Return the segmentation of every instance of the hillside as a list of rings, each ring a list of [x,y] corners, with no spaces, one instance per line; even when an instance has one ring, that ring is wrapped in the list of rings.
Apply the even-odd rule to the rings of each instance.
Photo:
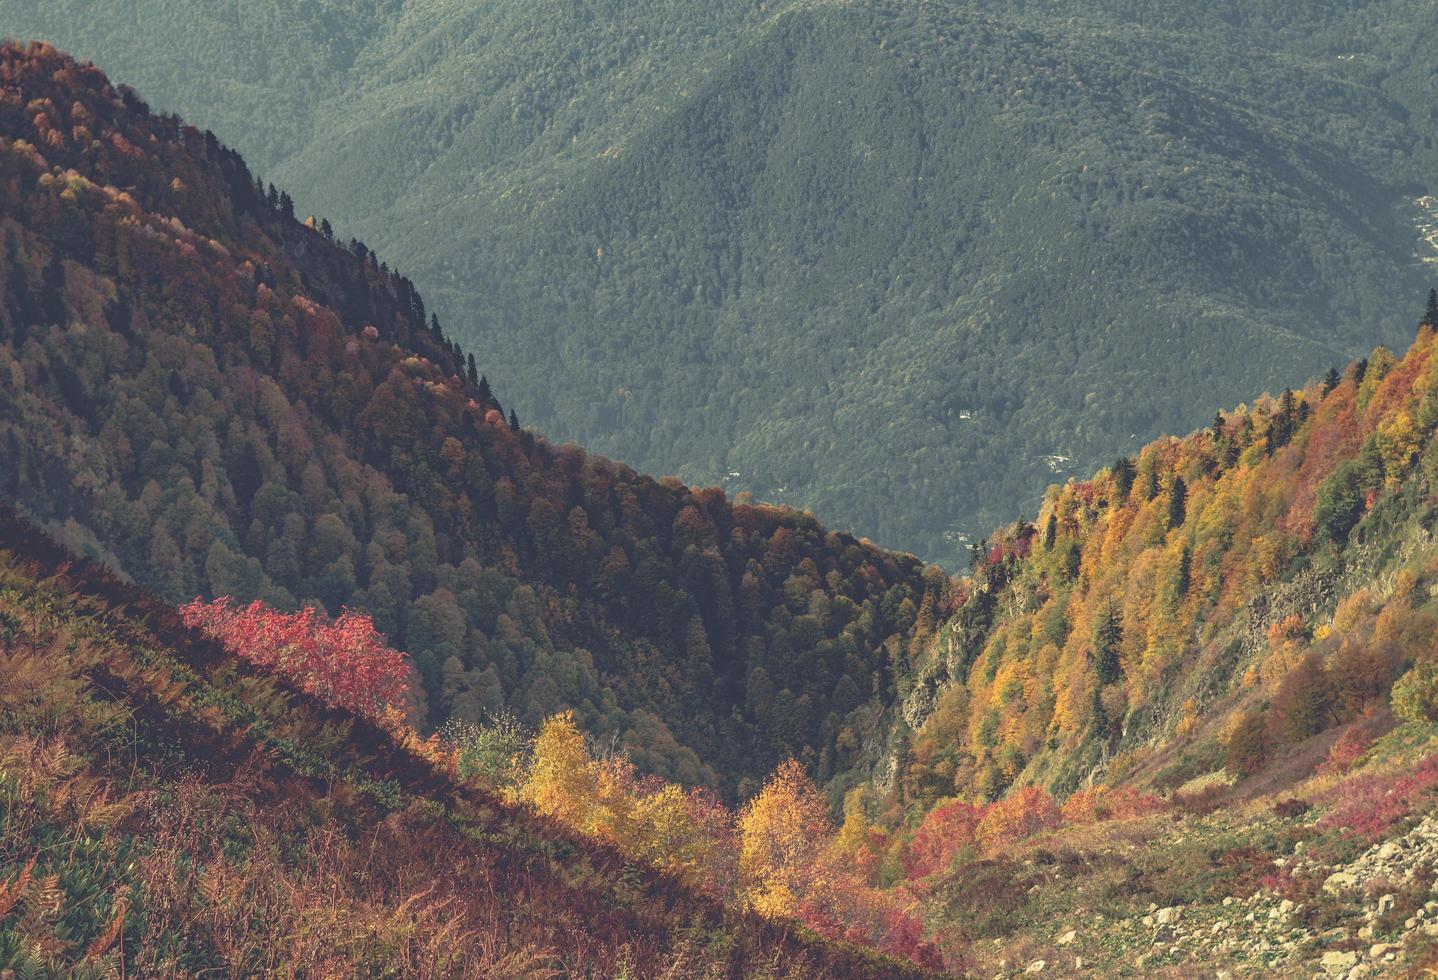
[[[575,709],[586,732],[622,746],[647,770],[686,783],[745,792],[789,754],[798,754],[823,781],[846,776],[871,743],[872,725],[921,637],[948,614],[949,582],[938,570],[824,528],[809,515],[658,480],[521,428],[505,388],[508,417],[473,360],[451,341],[413,286],[360,243],[296,221],[288,194],[258,185],[239,155],[173,116],[151,114],[138,96],[47,47],[4,47],[0,62],[0,492],[72,547],[177,603],[198,595],[363,611],[412,660],[419,675],[413,718],[422,727],[476,721],[506,706],[531,726],[564,707]]]
[[[1214,406],[1317,374],[1378,342],[1400,343],[1407,328],[1391,299],[1419,291],[1434,216],[1423,207],[1438,128],[1430,81],[1437,41],[1429,7],[1418,0],[1190,5],[1161,0],[708,4],[689,1],[309,4],[275,0],[222,11],[195,1],[108,5],[0,1],[8,31],[50,39],[135,81],[150,97],[221,134],[312,210],[400,258],[463,343],[512,387],[521,415],[553,435],[657,471],[814,509],[839,525],[959,569],[967,543],[1036,504],[1053,474],[1082,474],[1161,433],[1199,425]]]
[[[1035,524],[1014,524],[988,539],[955,618],[943,628],[901,710],[923,762],[909,771],[905,792],[916,798],[971,792],[996,796],[1012,783],[1039,783],[1064,794],[1095,778],[1169,790],[1220,765],[1258,771],[1311,738],[1367,716],[1387,703],[1389,688],[1412,664],[1438,656],[1434,523],[1438,520],[1438,363],[1434,329],[1438,308],[1431,302],[1416,343],[1400,358],[1381,347],[1345,372],[1216,416],[1208,430],[1152,443],[1091,479],[1050,488]],[[1234,735],[1252,756],[1238,760]]]
[[[897,977],[922,975],[901,963],[818,942],[787,927],[727,911],[617,852],[451,780],[439,767],[383,729],[325,705],[244,664],[207,637],[184,628],[172,607],[63,551],[0,507],[0,970],[19,977],[137,975],[492,976]]]

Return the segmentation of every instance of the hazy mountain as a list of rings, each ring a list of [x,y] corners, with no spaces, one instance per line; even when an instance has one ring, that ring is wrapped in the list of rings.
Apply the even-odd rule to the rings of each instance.
[[[298,200],[409,270],[453,333],[515,391],[525,420],[642,468],[816,509],[834,522],[959,567],[964,542],[1036,503],[1049,479],[1086,470],[1160,432],[1200,425],[1213,405],[1314,376],[1379,340],[1400,343],[1407,329],[1392,300],[1422,288],[1421,198],[1432,158],[1432,20],[1416,2],[1204,6],[1151,3],[688,3],[428,2],[331,5],[269,1],[218,12],[203,3],[0,4],[8,31],[51,39],[124,75],[160,104],[216,131]]]

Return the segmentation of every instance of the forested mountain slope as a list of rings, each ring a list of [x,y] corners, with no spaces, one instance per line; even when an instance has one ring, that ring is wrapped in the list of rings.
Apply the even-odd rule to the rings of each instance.
[[[1290,780],[1311,769],[1313,740],[1359,723],[1381,731],[1393,683],[1408,672],[1414,685],[1438,662],[1438,459],[1438,303],[1432,298],[1417,340],[1401,358],[1381,347],[1343,373],[1216,415],[1210,427],[1182,439],[1159,440],[1090,479],[1050,488],[1035,524],[1014,523],[989,538],[954,619],[944,626],[895,716],[902,762],[892,790],[905,806],[925,809],[942,796],[996,798],[1011,786],[1037,784],[1062,794],[1096,781],[1171,792],[1187,781],[1225,768],[1231,782],[1274,769]],[[1425,686],[1415,702],[1425,714],[1433,691]]]
[[[322,213],[398,257],[492,372],[512,383],[518,408],[545,430],[650,469],[814,508],[839,524],[958,567],[965,541],[1010,518],[1014,500],[1035,504],[1053,473],[1088,472],[1119,449],[1199,423],[1213,405],[1308,376],[1407,330],[1391,300],[1420,288],[1424,230],[1438,222],[1419,204],[1434,157],[1434,22],[1419,0],[1201,5],[1144,0],[878,3],[464,2],[317,4],[275,0],[219,11],[204,3],[30,4],[0,1],[6,30],[51,39],[123,73],[165,104],[215,129],[297,194],[302,210]]]
[[[241,159],[208,134],[147,110],[137,97],[45,46],[6,47],[0,62],[0,491],[70,544],[178,603],[197,594],[362,610],[413,660],[420,677],[416,722],[474,721],[506,705],[530,724],[569,706],[592,735],[615,739],[648,771],[732,791],[795,752],[824,780],[849,772],[863,753],[873,722],[922,636],[947,616],[949,580],[936,569],[823,528],[811,516],[650,478],[569,445],[555,447],[507,418],[471,359],[462,357],[409,283],[356,241],[345,246],[292,218],[288,195],[257,186]]]
[[[323,704],[233,656],[212,639],[184,627],[172,606],[68,554],[0,504],[0,967],[15,976],[391,975],[470,976],[902,977],[921,974],[902,962],[819,942],[786,927],[722,908],[635,860],[451,779],[434,762],[380,727]]]

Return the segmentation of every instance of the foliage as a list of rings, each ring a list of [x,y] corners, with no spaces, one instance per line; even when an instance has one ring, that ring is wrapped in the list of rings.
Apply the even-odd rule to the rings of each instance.
[[[896,977],[918,974],[909,965],[821,942],[719,905],[600,843],[579,837],[448,776],[448,767],[415,752],[416,740],[306,693],[185,625],[172,606],[61,549],[0,506],[0,959],[0,968],[30,975],[428,975],[506,976],[731,975]]]
[[[1402,719],[1421,724],[1427,724],[1438,721],[1438,663],[1426,660],[1416,664],[1395,683],[1392,690],[1392,703],[1394,712]]]
[[[276,672],[327,703],[376,720],[405,710],[409,691],[410,668],[403,655],[386,646],[369,617],[346,610],[333,621],[309,606],[289,615],[267,608],[257,600],[241,608],[226,596],[207,603],[197,599],[179,609],[185,625],[208,633],[237,655],[262,668]]]

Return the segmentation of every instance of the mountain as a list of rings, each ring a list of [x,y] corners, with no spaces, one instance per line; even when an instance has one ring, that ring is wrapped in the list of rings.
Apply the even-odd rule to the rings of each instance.
[[[115,89],[101,73],[41,45],[0,51],[0,492],[67,545],[177,603],[197,596],[263,600],[281,611],[304,605],[362,610],[395,645],[411,654],[418,677],[414,723],[475,722],[507,708],[531,726],[568,707],[592,736],[613,740],[652,773],[741,795],[792,753],[824,780],[847,778],[869,746],[872,726],[921,639],[948,614],[950,582],[939,570],[823,527],[809,515],[652,478],[569,445],[554,446],[507,415],[473,361],[448,339],[412,285],[357,241],[345,246],[293,217],[289,195],[259,186],[238,154],[173,116],[152,114],[131,89]]]
[[[722,907],[634,860],[449,778],[429,759],[381,728],[319,702],[237,659],[210,638],[184,627],[172,606],[61,549],[0,504],[0,794],[8,811],[0,826],[0,969],[13,976],[197,975],[333,975],[484,976],[637,975],[821,977],[897,977],[925,975],[901,962],[843,948]]]
[[[972,577],[960,583],[960,608],[919,663],[914,683],[894,712],[896,798],[921,809],[941,796],[1000,797],[1010,785],[1038,784],[1064,795],[1096,780],[1169,792],[1220,767],[1243,777],[1292,764],[1295,774],[1318,760],[1303,756],[1318,740],[1385,708],[1395,681],[1438,655],[1438,549],[1432,537],[1438,518],[1438,303],[1431,299],[1416,341],[1402,357],[1381,347],[1343,372],[1215,416],[1210,427],[1185,437],[1159,440],[1085,481],[1050,488],[1035,524],[1016,523],[992,535]]]
[[[1407,327],[1392,301],[1423,289],[1434,219],[1428,177],[1435,162],[1434,23],[1420,0],[1188,5],[1157,0],[959,2],[583,3],[557,2],[260,3],[222,10],[191,0],[106,5],[4,1],[6,29],[51,40],[120,72],[166,106],[219,133],[316,212],[401,260],[454,333],[509,385],[526,420],[639,467],[815,509],[832,521],[957,569],[969,543],[1038,502],[1053,474],[1082,474],[1162,433],[1199,425],[1214,406],[1317,374],[1378,342],[1401,344]]]

